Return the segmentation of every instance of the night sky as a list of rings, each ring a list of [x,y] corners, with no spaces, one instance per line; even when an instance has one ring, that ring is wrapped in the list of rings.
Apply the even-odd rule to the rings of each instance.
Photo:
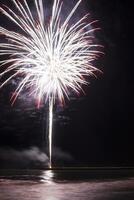
[[[132,43],[133,38],[132,35],[133,18],[131,12],[131,6],[128,1],[116,0],[83,0],[81,13],[90,12],[90,18],[99,20],[96,25],[102,29],[95,33],[98,42],[104,46],[104,50],[105,55],[100,58],[95,64],[98,68],[102,70],[104,74],[98,74],[97,78],[90,78],[90,85],[84,88],[86,95],[81,93],[79,97],[71,97],[70,101],[66,101],[64,109],[59,105],[55,106],[54,123],[54,132],[53,141],[54,145],[53,154],[53,162],[57,165],[96,166],[134,166],[133,123],[134,99],[133,90],[133,76],[134,70],[133,66]],[[7,84],[0,92],[0,167],[20,167],[20,165],[29,167],[29,161],[25,162],[34,153],[33,163],[36,162],[36,166],[39,160],[37,157],[40,155],[44,156],[43,152],[47,152],[46,130],[47,114],[47,105],[42,105],[40,109],[37,109],[34,100],[29,98],[27,91],[23,91],[13,107],[10,105],[10,97],[19,80],[17,79]],[[0,24],[13,30],[16,28],[0,14]],[[9,0],[0,0],[0,4],[4,3],[10,5]],[[77,1],[73,0],[71,4],[65,3],[69,8]],[[51,8],[51,0],[47,5]],[[32,7],[32,0],[29,1]],[[21,164],[17,164],[17,159]]]

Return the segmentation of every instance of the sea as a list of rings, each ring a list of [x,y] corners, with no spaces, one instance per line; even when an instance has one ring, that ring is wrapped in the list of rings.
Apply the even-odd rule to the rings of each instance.
[[[56,169],[34,170],[4,170],[0,170],[0,200],[134,200],[134,169],[127,169],[113,168],[107,169],[101,168],[83,169],[72,168],[74,169]]]

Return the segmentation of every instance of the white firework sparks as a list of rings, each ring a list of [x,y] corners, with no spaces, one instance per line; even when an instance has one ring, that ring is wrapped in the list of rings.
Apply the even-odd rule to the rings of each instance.
[[[12,97],[13,104],[24,87],[30,89],[29,95],[34,95],[38,101],[38,106],[43,99],[50,102],[49,132],[50,144],[49,150],[50,156],[50,165],[51,167],[52,141],[52,117],[53,105],[56,99],[63,102],[65,97],[69,98],[70,91],[77,93],[82,89],[82,85],[88,83],[85,79],[86,76],[93,75],[96,70],[92,63],[97,57],[99,52],[93,48],[99,45],[93,44],[92,32],[96,29],[91,29],[92,22],[88,24],[86,22],[87,15],[78,20],[75,24],[69,25],[71,18],[82,0],[79,0],[64,21],[62,23],[60,18],[62,9],[62,3],[58,0],[54,0],[51,18],[49,24],[44,17],[43,0],[34,0],[37,14],[37,19],[35,19],[26,0],[21,1],[15,0],[11,0],[17,9],[13,10],[5,6],[0,8],[0,11],[18,27],[19,31],[12,31],[0,26],[0,34],[5,36],[6,42],[0,43],[0,55],[6,55],[9,57],[5,60],[1,61],[1,66],[8,66],[0,75],[1,76],[9,74],[8,78],[2,83],[0,87],[2,87],[13,78],[20,75],[22,78]]]

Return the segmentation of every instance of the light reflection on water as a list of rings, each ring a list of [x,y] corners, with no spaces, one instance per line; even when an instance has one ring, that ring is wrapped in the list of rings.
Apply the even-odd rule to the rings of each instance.
[[[40,181],[42,182],[46,182],[50,184],[53,182],[54,172],[51,170],[45,170],[47,171],[43,171],[41,176],[39,177],[41,178]]]
[[[132,176],[126,177],[126,174],[123,179],[123,175],[119,177],[116,175],[120,172],[112,174],[110,171],[104,174],[104,172],[95,172],[86,170],[86,171],[65,170],[51,171],[53,170],[39,171],[34,171],[28,170],[30,171],[6,171],[0,172],[0,200],[134,200],[134,179]],[[107,173],[109,176],[105,178]],[[114,174],[116,174],[115,178]]]

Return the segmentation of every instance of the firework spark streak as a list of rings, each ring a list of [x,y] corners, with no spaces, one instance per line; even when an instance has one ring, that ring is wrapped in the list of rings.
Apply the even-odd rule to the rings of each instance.
[[[2,87],[13,78],[17,77],[21,77],[21,80],[14,93],[11,98],[13,104],[20,93],[24,88],[28,89],[30,97],[33,94],[38,101],[38,108],[43,100],[49,101],[49,146],[50,166],[51,168],[52,144],[52,136],[53,106],[56,100],[58,100],[64,104],[65,97],[69,99],[70,90],[72,92],[79,93],[82,89],[82,85],[87,83],[86,76],[93,75],[96,70],[92,63],[98,56],[100,52],[94,49],[98,46],[93,43],[93,36],[92,32],[96,29],[91,29],[91,25],[96,21],[87,24],[86,21],[88,15],[86,15],[81,18],[75,23],[70,25],[70,20],[82,0],[79,0],[64,21],[61,20],[62,3],[58,0],[54,0],[51,18],[48,24],[44,16],[43,0],[34,0],[37,15],[36,20],[26,0],[19,1],[17,0],[11,0],[15,7],[15,11],[6,6],[1,6],[0,11],[17,26],[19,31],[12,31],[0,26],[0,34],[5,36],[4,42],[0,44],[0,56],[7,55],[7,59],[0,61],[1,67],[6,67],[0,74],[0,76],[7,74],[8,78],[2,83],[0,87]]]

